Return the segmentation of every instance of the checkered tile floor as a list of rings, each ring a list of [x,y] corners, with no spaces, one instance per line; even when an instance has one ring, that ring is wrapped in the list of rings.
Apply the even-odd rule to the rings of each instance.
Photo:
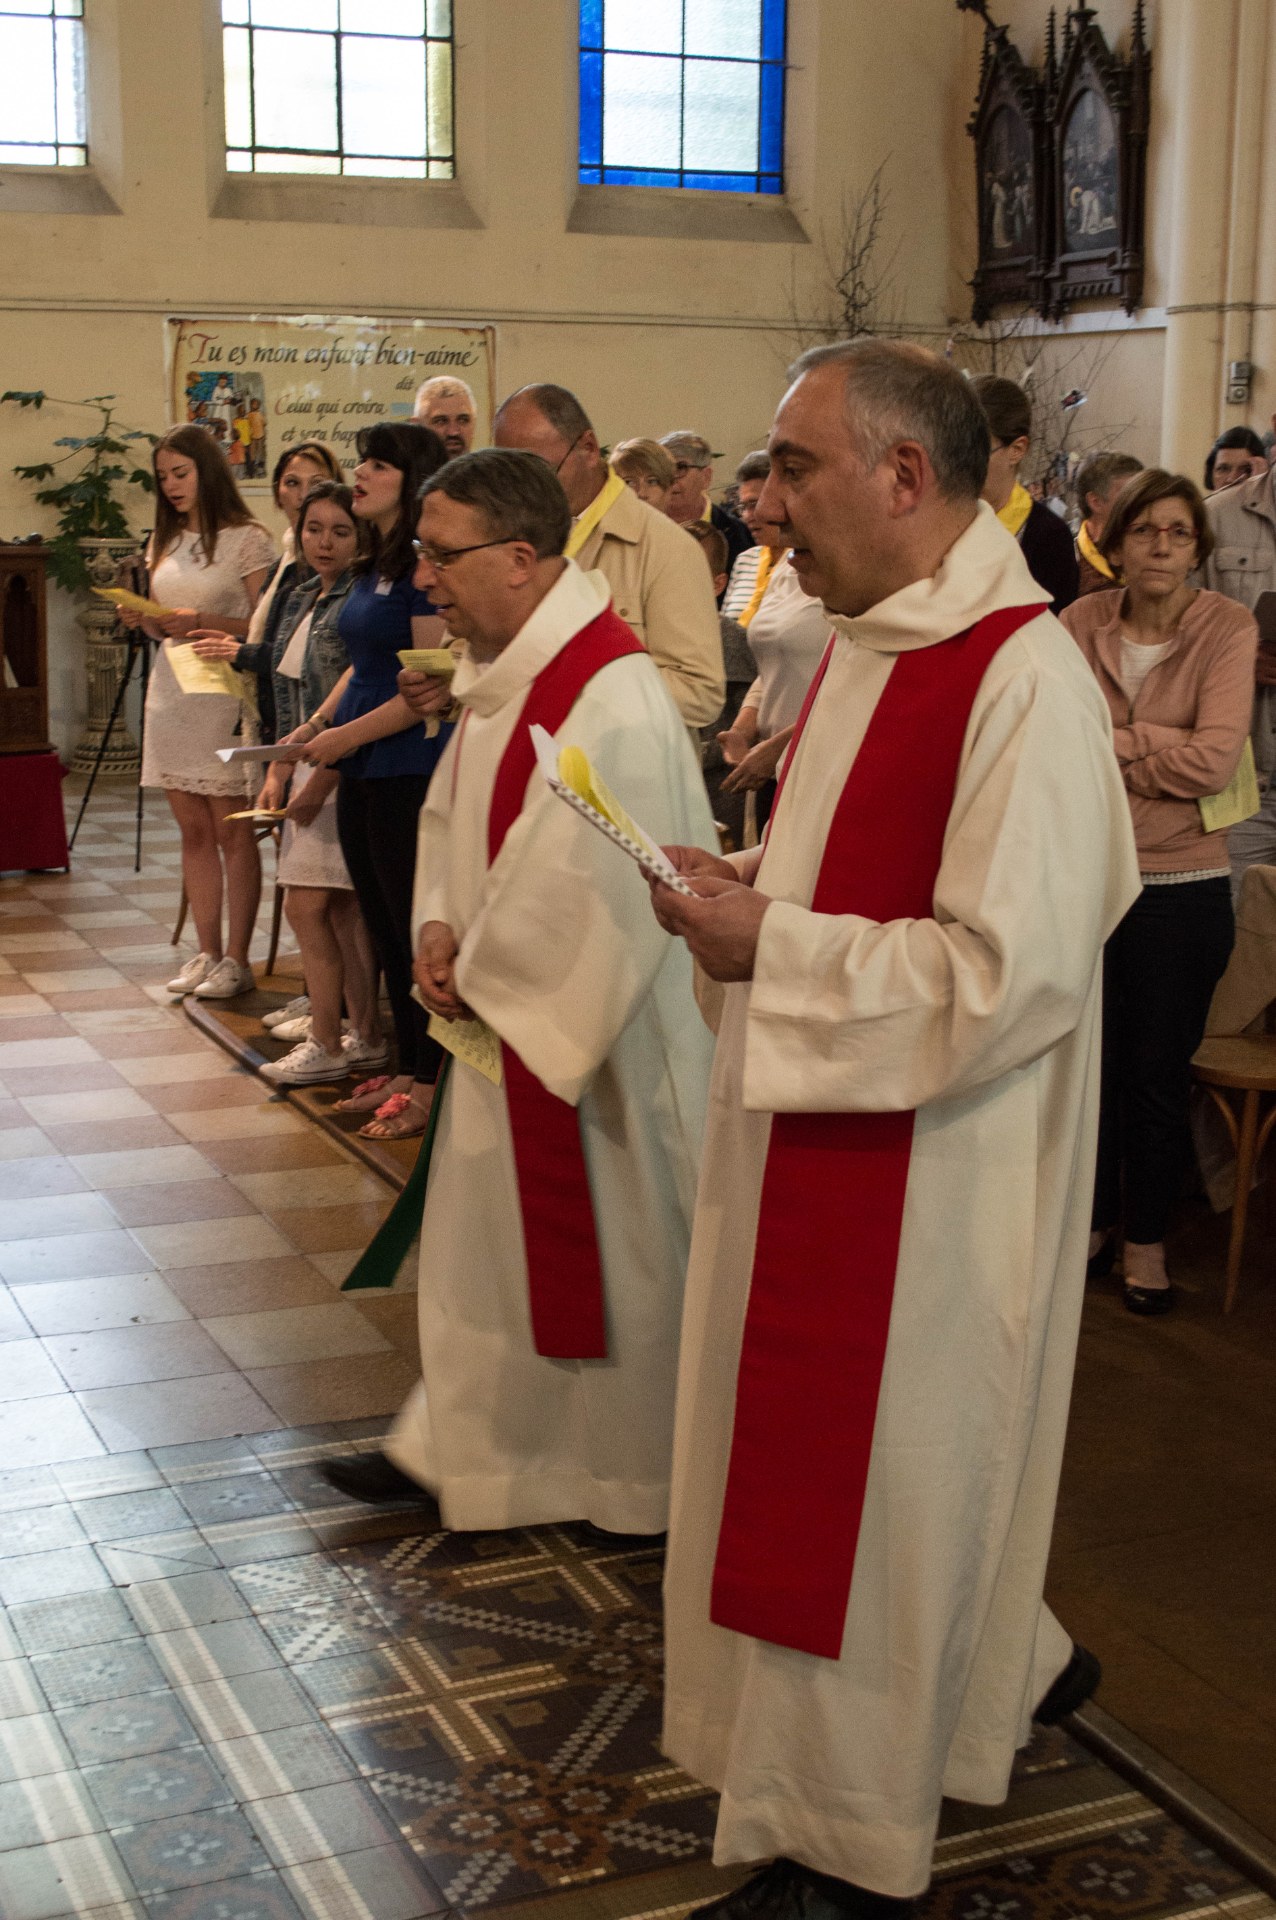
[[[572,1920],[676,1920],[724,1884],[709,1862],[714,1801],[660,1756],[660,1558],[606,1553],[568,1526],[492,1535],[422,1535],[412,1510],[368,1512],[334,1495],[315,1470],[324,1455],[373,1446],[415,1375],[415,1305],[407,1272],[393,1294],[340,1296],[338,1284],[389,1206],[390,1192],[189,1025],[163,989],[177,962],[168,940],[178,892],[176,832],[149,798],[142,874],[132,872],[132,793],[104,787],[94,796],[70,876],[0,877],[0,1917],[4,1920],[407,1920],[438,1913]],[[1186,1914],[1273,1920],[1273,1908],[1233,1870],[1059,1732],[1025,1754],[1005,1809],[950,1809],[927,1913],[957,1920],[1160,1920]]]

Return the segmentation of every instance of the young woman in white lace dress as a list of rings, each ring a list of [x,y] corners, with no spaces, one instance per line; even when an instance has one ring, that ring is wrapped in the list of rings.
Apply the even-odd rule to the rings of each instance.
[[[192,632],[210,626],[242,638],[276,556],[269,534],[253,519],[238,492],[225,454],[205,429],[195,425],[174,429],[157,444],[153,455],[157,489],[156,525],[148,550],[151,597],[172,609],[162,622],[146,621],[146,630],[160,642],[146,698],[142,785],[163,788],[181,832],[183,876],[200,950],[168,985],[171,992],[213,999],[231,998],[253,986],[248,954],[260,896],[261,868],[251,821],[231,821],[226,816],[242,808],[259,771],[219,762],[215,751],[256,738],[245,730],[246,704],[233,694],[183,693],[170,663],[171,650],[186,645]],[[229,913],[223,938],[223,893]]]

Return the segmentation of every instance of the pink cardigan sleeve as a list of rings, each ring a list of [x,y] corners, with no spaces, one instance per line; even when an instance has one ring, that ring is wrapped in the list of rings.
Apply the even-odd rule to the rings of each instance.
[[[1182,742],[1163,746],[1125,764],[1122,772],[1129,791],[1151,798],[1163,795],[1183,799],[1195,799],[1223,792],[1235,773],[1251,725],[1257,631],[1252,619],[1217,637],[1199,695],[1195,726]]]

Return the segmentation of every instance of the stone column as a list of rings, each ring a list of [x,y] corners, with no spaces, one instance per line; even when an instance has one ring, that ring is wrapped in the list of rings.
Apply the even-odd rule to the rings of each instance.
[[[1163,0],[1157,58],[1174,77],[1174,124],[1170,192],[1174,210],[1173,241],[1167,284],[1161,458],[1166,467],[1195,476],[1218,430],[1223,390],[1223,322],[1231,165],[1237,0]]]
[[[75,749],[70,763],[72,771],[87,773],[93,769],[102,742],[127,657],[127,645],[110,602],[92,595],[75,617],[86,636],[87,717],[85,730]],[[137,539],[127,538],[119,540],[88,540],[81,543],[92,585],[114,586],[119,565],[137,552]],[[140,771],[140,754],[121,713],[117,718],[101,768],[102,775],[137,775]]]

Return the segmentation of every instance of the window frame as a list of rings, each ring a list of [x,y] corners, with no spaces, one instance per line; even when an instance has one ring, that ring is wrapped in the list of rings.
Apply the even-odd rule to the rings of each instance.
[[[78,12],[59,10],[58,0],[48,0],[48,13],[36,13],[28,10],[14,11],[0,0],[0,14],[19,19],[47,21],[53,30],[54,138],[48,141],[30,142],[0,140],[0,147],[53,148],[54,158],[1,159],[0,170],[7,176],[15,172],[19,178],[38,172],[62,177],[84,175],[91,165],[90,132],[89,36],[84,0],[78,0]],[[80,58],[82,67],[84,136],[82,140],[62,140],[57,134],[59,86],[55,28],[60,20],[77,20],[80,26]],[[80,160],[65,161],[58,157],[63,150],[80,152]]]
[[[363,33],[342,27],[339,1],[336,28],[288,27],[258,27],[249,16],[247,23],[223,20],[221,0],[215,0],[221,61],[221,132],[227,178],[238,181],[265,176],[273,181],[323,182],[369,181],[378,186],[402,182],[416,187],[451,183],[457,178],[456,68],[457,60],[455,0],[450,0],[448,33],[430,33],[428,0],[424,6],[425,28],[421,35],[382,35]],[[423,46],[426,58],[425,143],[428,150],[430,113],[429,46],[445,45],[449,49],[447,86],[449,98],[450,150],[447,155],[406,156],[346,154],[343,142],[343,81],[342,42],[345,38],[397,40]],[[259,148],[256,143],[256,107],[253,65],[253,34],[258,31],[312,35],[334,41],[336,144],[333,149],[275,147]],[[226,123],[224,49],[227,29],[248,34],[248,101],[250,141],[247,146],[232,145]],[[346,172],[348,160],[380,160],[419,161],[425,170],[422,174]],[[298,168],[275,169],[257,164],[260,153],[336,161],[335,170]],[[248,166],[231,166],[232,156],[247,155]],[[433,166],[447,164],[447,173],[432,173]]]
[[[682,47],[677,53],[632,49],[648,58],[676,61],[679,68],[679,164],[677,168],[616,167],[606,164],[606,61],[608,53],[628,51],[605,46],[605,0],[579,0],[577,36],[577,81],[578,127],[576,178],[581,189],[615,188],[754,197],[767,201],[782,200],[787,190],[786,122],[789,25],[789,0],[760,0],[759,49],[757,56],[686,53],[685,0],[682,9]],[[712,172],[684,165],[687,65],[704,61],[751,66],[758,70],[758,166],[748,173]]]

